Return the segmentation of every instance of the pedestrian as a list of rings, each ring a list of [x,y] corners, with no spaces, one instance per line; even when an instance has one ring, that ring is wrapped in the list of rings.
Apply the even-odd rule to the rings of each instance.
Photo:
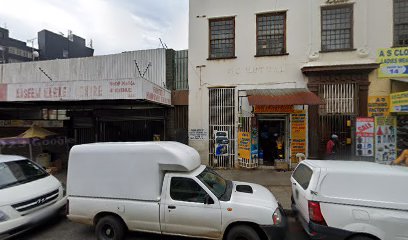
[[[337,148],[338,136],[336,134],[332,134],[330,139],[328,141],[326,145],[326,158],[329,159],[335,159],[336,151],[337,153]]]
[[[408,166],[408,149],[406,149],[400,154],[401,155],[390,164],[393,165],[399,165],[404,164],[402,165]]]

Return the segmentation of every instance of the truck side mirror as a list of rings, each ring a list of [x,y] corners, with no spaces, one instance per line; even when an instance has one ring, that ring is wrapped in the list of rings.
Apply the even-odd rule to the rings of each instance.
[[[204,203],[208,205],[214,204],[214,200],[209,196],[211,195],[206,195],[205,200],[205,202]]]

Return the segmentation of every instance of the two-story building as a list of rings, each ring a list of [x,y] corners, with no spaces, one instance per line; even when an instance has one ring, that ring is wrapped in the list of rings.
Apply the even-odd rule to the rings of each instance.
[[[408,38],[405,30],[407,26],[408,0],[308,0],[304,1],[288,0],[260,0],[249,2],[244,0],[202,1],[191,0],[189,18],[189,79],[190,95],[189,128],[190,144],[199,151],[206,164],[218,167],[255,167],[260,164],[269,165],[283,161],[296,164],[300,152],[310,158],[324,158],[326,142],[333,133],[339,136],[338,157],[349,158],[355,155],[355,122],[357,117],[368,116],[368,96],[388,95],[391,91],[391,80],[378,77],[377,49],[405,45]]]

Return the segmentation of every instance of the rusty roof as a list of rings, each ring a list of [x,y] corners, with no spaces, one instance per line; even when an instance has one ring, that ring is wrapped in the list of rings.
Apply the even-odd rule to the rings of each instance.
[[[261,89],[247,90],[248,100],[250,105],[310,105],[321,105],[325,103],[315,94],[304,88],[288,88],[286,89]]]

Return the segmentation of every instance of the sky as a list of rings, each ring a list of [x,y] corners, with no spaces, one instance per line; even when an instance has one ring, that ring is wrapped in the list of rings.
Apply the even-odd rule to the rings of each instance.
[[[39,31],[46,29],[67,36],[68,30],[85,39],[88,46],[91,39],[95,51],[94,55],[102,55],[142,49],[161,48],[160,38],[170,48],[179,50],[188,48],[188,0],[2,0],[0,10],[0,26],[9,29],[10,37],[23,41],[36,38]]]

